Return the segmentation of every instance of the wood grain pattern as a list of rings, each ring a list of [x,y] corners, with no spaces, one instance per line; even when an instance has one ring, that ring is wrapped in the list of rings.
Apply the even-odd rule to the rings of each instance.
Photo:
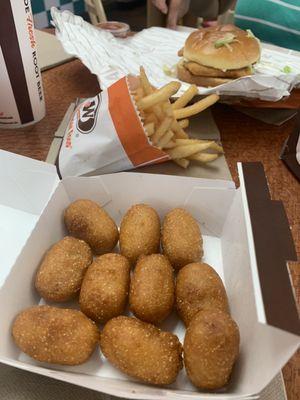
[[[219,104],[213,108],[213,113],[220,130],[226,157],[234,181],[238,184],[237,170],[236,165],[238,161],[262,161],[269,184],[272,198],[283,201],[289,220],[299,259],[300,255],[300,185],[279,159],[279,155],[284,142],[293,129],[294,121],[290,120],[280,127],[270,125],[260,122],[238,112],[227,106]],[[9,151],[20,154],[40,160],[45,160],[54,134],[70,103],[78,97],[90,97],[96,95],[99,90],[99,86],[96,77],[90,73],[80,61],[76,60],[47,71],[43,72],[43,81],[46,101],[47,115],[43,120],[33,126],[17,130],[0,130],[0,148]],[[300,398],[300,352],[298,352],[283,369],[287,392],[289,400],[296,400]],[[290,268],[295,288],[296,299],[300,302],[300,263],[292,263]]]

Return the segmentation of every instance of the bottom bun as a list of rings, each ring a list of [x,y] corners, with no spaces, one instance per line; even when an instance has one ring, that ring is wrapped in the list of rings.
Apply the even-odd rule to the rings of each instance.
[[[214,77],[200,76],[196,76],[190,73],[182,64],[183,63],[178,63],[177,68],[177,78],[182,81],[199,86],[209,87],[213,87],[229,82],[230,82],[234,79],[220,78]]]

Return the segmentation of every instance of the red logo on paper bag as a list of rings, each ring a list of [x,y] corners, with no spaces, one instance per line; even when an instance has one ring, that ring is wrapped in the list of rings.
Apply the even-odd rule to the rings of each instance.
[[[85,102],[79,110],[79,117],[77,121],[77,129],[83,134],[87,134],[93,131],[94,128],[96,124],[98,114],[99,106],[101,102],[101,98],[99,94],[96,97],[92,99]]]
[[[67,148],[72,148],[72,137],[74,130],[74,115],[73,115],[70,121],[67,132],[65,146]]]

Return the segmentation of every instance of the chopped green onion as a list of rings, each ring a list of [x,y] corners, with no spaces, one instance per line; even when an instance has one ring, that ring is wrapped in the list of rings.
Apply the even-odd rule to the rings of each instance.
[[[287,74],[292,72],[292,68],[290,66],[286,65],[282,70],[282,72],[287,73]]]
[[[225,46],[235,41],[236,40],[234,40],[236,36],[235,35],[231,33],[226,33],[224,37],[217,40],[214,43],[215,48],[219,48],[223,46]]]

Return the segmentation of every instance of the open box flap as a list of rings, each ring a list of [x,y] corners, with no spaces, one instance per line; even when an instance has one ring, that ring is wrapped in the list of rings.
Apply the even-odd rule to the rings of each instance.
[[[282,202],[271,200],[269,191],[262,163],[239,163],[238,168],[244,207],[251,263],[251,267],[255,296],[257,316],[260,323],[269,325],[297,335],[300,335],[300,324],[296,304],[288,270],[287,261],[296,261],[297,257],[287,217]]]
[[[1,257],[0,280],[0,287],[4,280],[35,225],[59,181],[55,167],[49,164],[35,160],[12,153],[0,150],[0,246]]]
[[[36,160],[9,152],[0,150],[0,179],[1,185],[0,200],[0,204],[29,213],[40,215],[51,195],[59,182],[55,166]]]

